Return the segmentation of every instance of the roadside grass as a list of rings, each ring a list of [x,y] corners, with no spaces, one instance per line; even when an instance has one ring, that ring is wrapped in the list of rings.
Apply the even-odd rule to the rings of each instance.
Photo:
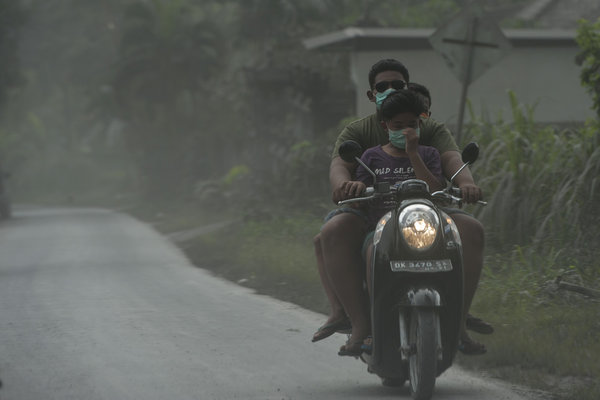
[[[554,281],[558,274],[569,276],[568,272],[552,268],[553,257],[521,249],[512,252],[486,257],[486,267],[472,309],[474,314],[492,323],[496,329],[493,335],[473,335],[488,346],[488,353],[482,357],[459,357],[459,363],[469,368],[484,370],[499,378],[524,384],[556,394],[556,398],[590,400],[600,398],[600,363],[596,357],[600,352],[600,303],[581,295],[560,290]],[[579,276],[574,267],[571,275]]]
[[[327,303],[321,287],[312,246],[312,238],[318,231],[322,222],[320,218],[304,214],[258,221],[237,222],[222,230],[197,237],[182,246],[187,255],[196,265],[212,271],[217,275],[254,289],[259,293],[272,296],[318,312],[327,312]]]

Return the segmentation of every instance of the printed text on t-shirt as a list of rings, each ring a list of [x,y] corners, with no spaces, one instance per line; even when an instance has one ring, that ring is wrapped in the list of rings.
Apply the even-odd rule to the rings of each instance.
[[[376,175],[383,175],[391,173],[398,174],[412,174],[415,170],[411,167],[404,168],[400,167],[392,169],[387,167],[385,168],[376,168],[374,171]]]

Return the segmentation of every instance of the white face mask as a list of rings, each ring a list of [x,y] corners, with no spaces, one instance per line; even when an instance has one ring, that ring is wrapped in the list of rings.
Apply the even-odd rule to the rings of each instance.
[[[404,129],[398,130],[390,130],[388,129],[389,140],[393,146],[399,149],[405,149],[406,147],[406,137],[403,133]],[[420,137],[420,128],[416,128],[415,130],[418,137]]]
[[[388,88],[388,89],[381,93],[377,92],[375,95],[376,102],[375,100],[377,110],[379,110],[380,109],[383,102],[390,94],[396,91],[396,90],[392,88]]]

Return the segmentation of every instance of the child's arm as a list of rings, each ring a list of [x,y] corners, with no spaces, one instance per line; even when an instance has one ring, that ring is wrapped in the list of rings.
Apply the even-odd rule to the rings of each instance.
[[[444,189],[444,186],[438,177],[428,169],[426,165],[418,151],[418,137],[415,130],[411,128],[407,128],[404,132],[406,136],[406,151],[407,153],[417,178],[425,181],[428,185],[431,192]]]

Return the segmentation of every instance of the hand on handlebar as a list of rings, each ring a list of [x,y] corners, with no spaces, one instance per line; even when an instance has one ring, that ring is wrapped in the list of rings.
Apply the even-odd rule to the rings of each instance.
[[[460,190],[462,195],[462,199],[467,203],[475,203],[481,200],[483,196],[481,188],[474,184],[464,184],[460,186]]]
[[[363,182],[357,181],[344,181],[341,186],[334,190],[333,195],[333,201],[336,203],[340,201],[352,198],[359,197],[365,190],[366,186]]]

